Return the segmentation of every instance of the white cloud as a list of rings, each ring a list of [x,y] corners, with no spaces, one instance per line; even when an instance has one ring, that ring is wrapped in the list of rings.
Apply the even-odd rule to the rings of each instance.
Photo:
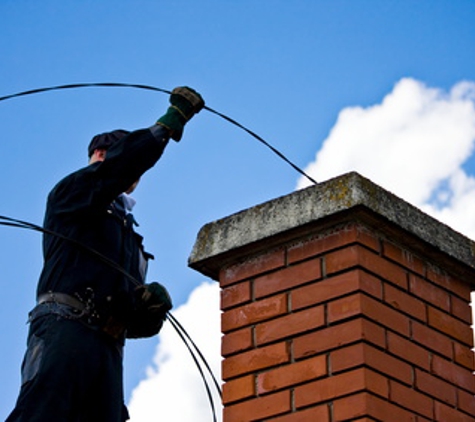
[[[467,81],[459,82],[448,92],[426,86],[421,82],[407,77],[399,81],[391,92],[380,103],[368,108],[350,107],[341,111],[336,123],[315,159],[305,170],[311,176],[319,182],[350,171],[355,171],[417,206],[427,213],[469,237],[475,240],[475,177],[467,173],[462,166],[472,157],[475,140],[475,83]],[[301,177],[297,185],[299,189],[308,185],[308,179]],[[475,301],[474,293],[471,302]]]
[[[178,422],[200,421],[213,420],[210,406],[205,387],[198,370],[188,350],[178,335],[167,321],[160,334],[160,340],[153,363],[148,369],[146,379],[140,382],[133,392],[128,407],[132,422],[155,422],[159,420]],[[187,303],[174,310],[173,314],[189,334],[209,363],[219,383],[221,361],[220,354],[221,346],[219,300],[219,285],[215,282],[202,284],[192,292]],[[221,407],[212,382],[208,377],[209,386],[215,394],[214,399],[218,420],[221,420]]]
[[[381,103],[366,108],[350,107],[341,110],[336,123],[315,159],[305,170],[319,182],[350,171],[356,171],[452,226],[470,236],[475,237],[475,219],[470,219],[466,206],[475,196],[475,179],[467,174],[461,167],[472,154],[475,140],[475,82],[460,82],[448,92],[428,87],[421,82],[410,78],[404,78],[397,83],[392,92],[385,96]],[[298,189],[308,184],[306,178],[300,178]]]

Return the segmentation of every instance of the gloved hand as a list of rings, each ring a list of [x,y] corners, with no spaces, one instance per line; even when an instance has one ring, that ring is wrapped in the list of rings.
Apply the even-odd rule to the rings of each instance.
[[[165,287],[155,281],[149,284],[145,284],[136,288],[135,292],[136,300],[136,305],[130,322],[127,329],[127,338],[137,338],[150,337],[156,335],[160,330],[166,317],[166,313],[173,307],[172,302],[169,294]]]
[[[172,92],[170,98],[170,106],[165,115],[158,119],[157,123],[169,129],[171,133],[171,138],[178,142],[182,136],[185,124],[197,113],[204,107],[204,101],[200,94],[188,87],[177,87]]]

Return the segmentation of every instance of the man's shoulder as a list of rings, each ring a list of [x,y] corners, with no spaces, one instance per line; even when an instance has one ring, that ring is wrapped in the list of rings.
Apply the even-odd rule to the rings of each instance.
[[[97,164],[92,164],[77,170],[69,174],[63,178],[53,187],[48,196],[48,201],[58,196],[68,195],[68,196],[73,194],[79,190],[89,189],[92,182],[93,177],[92,176],[94,168]]]

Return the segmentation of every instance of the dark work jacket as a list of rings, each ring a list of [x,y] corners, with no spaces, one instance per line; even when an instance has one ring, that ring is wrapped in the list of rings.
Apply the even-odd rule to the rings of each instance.
[[[44,227],[81,243],[104,255],[117,264],[140,282],[145,282],[140,270],[141,255],[147,258],[142,245],[142,237],[134,231],[133,226],[116,208],[114,201],[121,193],[125,191],[159,160],[169,139],[168,131],[159,125],[148,129],[144,129],[133,132],[118,141],[108,149],[106,159],[102,162],[94,163],[71,174],[59,182],[49,194],[44,222]],[[136,286],[131,280],[83,248],[59,237],[47,234],[43,238],[44,265],[38,284],[37,295],[47,292],[59,292],[87,299],[88,292],[93,291],[97,311],[105,317],[114,316],[125,321],[133,306],[133,291]]]

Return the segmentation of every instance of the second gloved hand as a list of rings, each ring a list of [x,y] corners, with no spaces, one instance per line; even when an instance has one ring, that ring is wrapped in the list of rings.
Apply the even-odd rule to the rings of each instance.
[[[166,317],[166,313],[173,307],[172,302],[169,294],[165,287],[155,281],[151,283],[142,285],[135,290],[136,303],[134,312],[128,324],[127,333],[127,338],[139,338],[150,337],[157,334],[160,330]]]
[[[158,119],[157,123],[169,129],[171,138],[178,142],[182,137],[185,124],[197,113],[204,107],[204,101],[200,94],[188,87],[177,87],[172,92],[170,96],[170,106],[165,115]]]
[[[164,316],[168,310],[172,309],[172,303],[171,298],[166,288],[157,282],[152,282],[152,283],[141,286],[136,289],[137,305],[138,308],[147,309],[154,309],[157,313],[160,309]]]

